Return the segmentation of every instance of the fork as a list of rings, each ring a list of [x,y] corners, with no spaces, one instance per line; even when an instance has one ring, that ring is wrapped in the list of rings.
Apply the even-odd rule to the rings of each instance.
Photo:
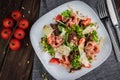
[[[101,20],[105,21],[106,28],[108,29],[108,32],[110,36],[111,40],[114,50],[115,53],[117,58],[118,62],[120,62],[120,51],[119,46],[118,46],[112,31],[112,28],[110,28],[111,26],[109,23],[109,18],[106,8],[105,1],[103,0],[104,1],[100,1],[97,6],[98,14]]]

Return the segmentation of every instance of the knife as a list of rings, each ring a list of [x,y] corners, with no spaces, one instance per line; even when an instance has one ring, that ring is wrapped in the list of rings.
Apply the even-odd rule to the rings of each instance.
[[[117,13],[116,15],[117,12],[115,10],[116,6],[115,8],[115,2],[114,4],[113,0],[106,0],[108,10],[111,20],[116,31],[119,43],[119,47],[120,45],[120,34],[119,23],[117,17]],[[116,12],[116,13],[115,14],[115,12]]]

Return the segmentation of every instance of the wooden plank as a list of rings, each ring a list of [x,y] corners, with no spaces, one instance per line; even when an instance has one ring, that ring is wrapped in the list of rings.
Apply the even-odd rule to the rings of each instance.
[[[116,7],[118,11],[119,17],[120,15],[120,0],[115,0]]]
[[[20,9],[20,6],[22,2],[22,0],[15,0],[17,1],[11,0],[12,1],[9,0],[5,1],[7,0],[2,0],[0,3],[0,10],[1,8],[0,12],[0,16],[1,14],[0,19],[0,30],[3,28],[2,21],[4,18],[10,16],[10,14],[12,11],[12,10],[16,9]],[[0,35],[0,54],[1,52],[0,57],[0,69],[1,71],[2,64],[4,60],[4,58],[6,54],[4,53],[3,52],[5,46],[7,42],[7,40],[2,39]],[[13,3],[14,3],[14,4],[13,5]]]
[[[27,31],[26,29],[26,38],[23,40],[22,40],[21,44],[22,42],[22,46],[20,50],[18,51],[16,51],[8,50],[8,53],[4,54],[5,58],[4,56],[4,59],[2,55],[0,55],[0,58],[2,58],[0,64],[1,64],[0,80],[29,80],[31,74],[33,63],[34,55],[34,51],[30,42],[29,34],[30,28]],[[32,25],[36,20],[39,16],[40,0],[26,0],[20,1],[22,0],[15,0],[15,3],[14,1],[13,3],[14,0],[7,0],[11,5],[8,7],[13,6],[13,8],[18,8],[16,7],[21,6],[25,8],[26,9],[21,9],[21,10],[25,17],[26,18],[30,21],[30,27],[32,26]],[[2,49],[3,43],[2,46],[0,44],[0,53],[2,53]],[[6,41],[5,41],[1,39],[0,42],[1,44],[1,41],[5,44]],[[3,62],[3,66],[1,63],[1,62]],[[7,10],[6,8],[5,12]],[[22,6],[21,4],[22,1]],[[1,5],[4,6],[6,5]],[[12,8],[11,11],[13,10]],[[0,4],[2,4],[1,2]],[[18,3],[20,4],[17,4]]]

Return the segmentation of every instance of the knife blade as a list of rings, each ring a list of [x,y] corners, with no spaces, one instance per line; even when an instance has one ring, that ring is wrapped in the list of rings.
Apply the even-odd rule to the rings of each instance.
[[[114,27],[116,31],[119,43],[120,46],[120,34],[119,23],[117,18],[117,14],[115,12],[115,7],[116,9],[115,4],[113,1],[114,0],[106,0],[108,10],[110,17],[111,20]]]

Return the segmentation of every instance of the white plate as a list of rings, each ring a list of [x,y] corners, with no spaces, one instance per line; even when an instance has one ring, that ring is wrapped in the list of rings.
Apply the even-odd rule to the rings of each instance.
[[[46,69],[55,79],[60,80],[73,80],[78,78],[86,74],[97,67],[101,64],[107,59],[110,54],[111,50],[111,44],[108,34],[100,20],[96,14],[88,5],[81,1],[71,1],[69,2],[68,2],[54,9],[43,16],[37,20],[33,26],[32,27],[30,33],[30,38],[34,49],[36,53],[43,65]],[[72,7],[74,11],[78,10],[79,12],[84,14],[85,15],[89,16],[92,20],[92,22],[97,22],[99,26],[98,33],[100,37],[105,37],[105,40],[102,47],[100,52],[97,56],[97,60],[92,63],[92,68],[88,69],[87,68],[83,68],[80,70],[76,71],[73,73],[68,73],[67,70],[62,67],[63,66],[49,64],[49,61],[51,57],[48,53],[45,53],[41,52],[43,48],[39,44],[40,40],[43,35],[42,29],[45,24],[47,24],[54,23],[54,22],[53,18],[58,14],[59,14],[63,11],[67,9],[68,9],[68,5]]]

